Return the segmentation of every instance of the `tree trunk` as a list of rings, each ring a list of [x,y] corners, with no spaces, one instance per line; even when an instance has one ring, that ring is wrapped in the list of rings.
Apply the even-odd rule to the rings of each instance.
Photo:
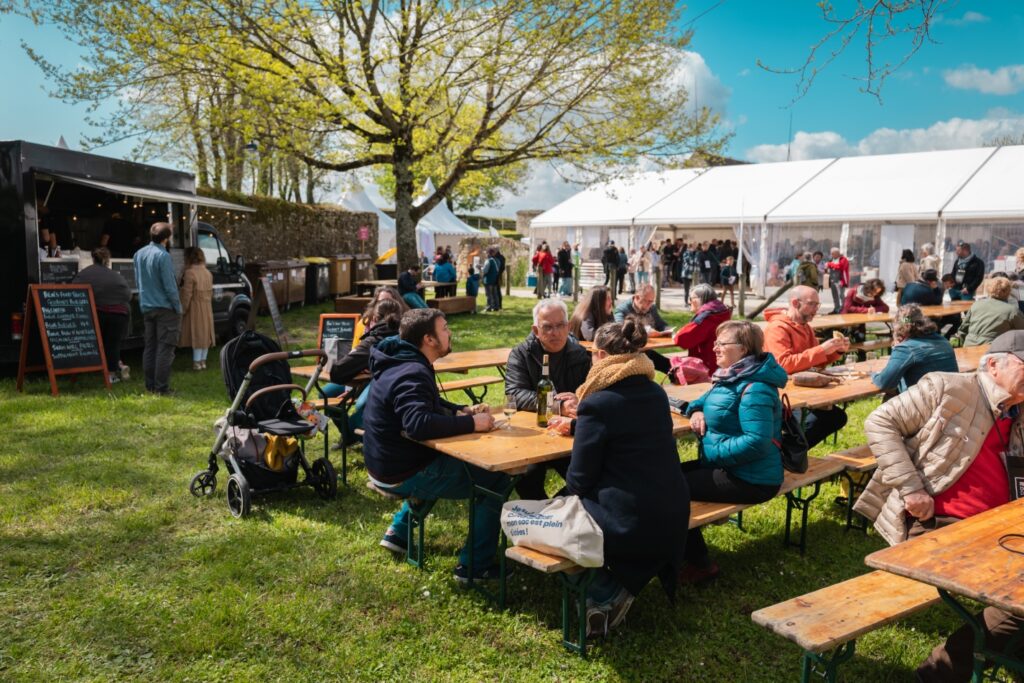
[[[414,184],[411,159],[407,148],[396,144],[392,164],[395,181],[395,211],[397,256],[399,273],[419,263],[415,230],[416,224],[412,216],[414,192]]]
[[[315,170],[311,165],[306,164],[306,203],[311,205],[315,203],[314,196],[314,192],[316,183]]]

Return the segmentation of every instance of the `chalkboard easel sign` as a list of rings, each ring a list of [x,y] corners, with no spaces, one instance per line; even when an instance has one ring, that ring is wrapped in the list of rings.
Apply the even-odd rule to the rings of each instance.
[[[256,291],[254,295],[247,326],[251,330],[255,328],[256,315],[265,306],[270,314],[279,345],[287,349],[290,339],[282,320],[280,311],[268,276],[262,276],[257,280]]]
[[[317,343],[319,349],[324,349],[325,339],[337,338],[343,341],[338,353],[339,357],[347,355],[355,341],[355,334],[356,326],[360,316],[356,314],[325,313],[320,315]]]
[[[46,370],[48,374],[52,395],[58,396],[57,376],[94,372],[100,372],[108,391],[111,386],[105,363],[105,354],[91,286],[84,284],[29,284],[17,380],[17,390],[22,392],[26,373]]]

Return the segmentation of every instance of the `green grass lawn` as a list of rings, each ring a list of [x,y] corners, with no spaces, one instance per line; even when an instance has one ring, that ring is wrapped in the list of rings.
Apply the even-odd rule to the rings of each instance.
[[[561,649],[558,580],[521,568],[512,578],[508,610],[499,612],[477,595],[457,588],[450,575],[467,526],[465,503],[440,502],[427,525],[428,569],[419,572],[376,545],[396,506],[367,490],[358,450],[348,486],[335,501],[323,502],[309,489],[256,500],[251,518],[231,519],[224,500],[224,469],[215,498],[198,501],[187,492],[190,477],[204,467],[214,436],[212,424],[228,405],[214,350],[206,373],[192,373],[189,353],[179,353],[172,380],[176,398],[153,397],[143,392],[139,353],[126,354],[134,375],[108,394],[96,376],[61,382],[61,397],[51,398],[44,376],[38,376],[18,395],[12,378],[0,380],[0,422],[5,426],[0,461],[0,680],[295,681],[338,680],[394,681],[481,680],[793,681],[799,678],[799,649],[751,623],[751,610],[866,572],[862,557],[884,545],[876,535],[844,531],[844,514],[832,502],[839,485],[827,484],[812,506],[807,557],[782,547],[785,505],[781,498],[746,512],[743,532],[730,525],[710,527],[705,534],[723,573],[709,587],[681,589],[673,606],[655,581],[640,594],[624,626],[583,660]],[[941,606],[864,637],[841,675],[847,681],[909,680],[913,668],[958,621]],[[533,299],[509,299],[503,313],[453,316],[454,350],[512,346],[528,333]],[[304,348],[314,345],[317,316],[327,305],[285,313],[285,324]],[[862,421],[877,401],[854,404],[838,448],[864,443]],[[682,441],[681,456],[694,457],[692,442]],[[500,402],[500,387],[493,387],[488,400]],[[666,315],[673,325],[683,316]]]

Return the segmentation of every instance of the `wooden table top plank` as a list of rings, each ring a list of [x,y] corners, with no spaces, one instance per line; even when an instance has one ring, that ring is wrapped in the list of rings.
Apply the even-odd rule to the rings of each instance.
[[[967,311],[973,305],[974,301],[957,300],[959,301],[947,301],[940,305],[926,306],[921,307],[922,313],[928,317],[942,317]]]
[[[434,362],[434,369],[436,373],[447,372],[465,372],[469,370],[492,367],[504,367],[507,363],[511,348],[489,349],[454,352]]]
[[[643,350],[650,350],[669,347],[675,347],[676,345],[671,337],[655,337],[651,338],[648,338],[647,344],[643,347]],[[579,343],[582,347],[590,351],[594,351],[594,342],[583,340],[579,341]]]
[[[867,556],[864,561],[868,566],[921,582],[1004,610],[1024,618],[1024,556],[1007,551],[997,543],[1002,534],[1020,531],[1024,526],[1024,499],[1017,500]],[[1024,542],[1011,541],[1013,547],[1024,550]]]
[[[751,616],[754,622],[794,642],[805,650],[817,653],[824,652],[866,633],[894,622],[940,600],[937,592],[930,586],[882,571],[875,571],[753,612]],[[865,596],[871,600],[871,609],[866,609],[863,601]]]
[[[513,474],[521,473],[528,465],[550,461],[571,455],[573,438],[555,435],[536,425],[536,413],[521,411],[512,416],[511,429],[501,428],[485,433],[474,433],[423,441],[422,443],[442,453],[489,471],[497,471]],[[690,432],[689,419],[672,413],[673,433],[678,435]]]
[[[876,313],[872,314],[864,313],[850,313],[846,314],[841,314],[818,316],[809,323],[813,330],[822,330],[849,327],[855,327],[872,323],[879,323],[888,324],[892,322],[892,313]]]

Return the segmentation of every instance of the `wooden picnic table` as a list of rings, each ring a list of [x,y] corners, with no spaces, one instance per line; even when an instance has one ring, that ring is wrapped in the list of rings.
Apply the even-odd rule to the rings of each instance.
[[[502,427],[485,433],[481,432],[429,440],[421,442],[442,453],[483,469],[514,475],[523,473],[528,465],[550,461],[571,455],[573,438],[552,434],[536,425],[536,413],[520,411],[513,415],[510,428]],[[673,433],[678,435],[690,432],[689,419],[673,413]],[[501,424],[505,419],[499,414],[496,418]]]
[[[815,317],[809,324],[815,331],[830,329],[853,327],[874,323],[891,324],[892,320],[892,313],[849,313],[847,314],[825,315]]]
[[[1000,545],[999,538],[1009,532],[1017,532],[1024,527],[1024,498],[1006,504],[867,556],[864,562],[870,567],[882,570],[936,587],[942,600],[978,633],[979,626],[971,610],[959,602],[955,596],[959,596],[1001,609],[1024,619],[1024,556],[1011,552]],[[975,658],[975,680],[981,680],[980,675],[986,657],[1003,665],[1024,673],[1024,663],[1014,654],[985,651]],[[1017,550],[1024,550],[1021,539],[1012,538],[1007,541],[1008,546]]]
[[[498,368],[499,372],[503,369],[508,359],[511,348],[501,348],[495,349],[454,352],[443,358],[437,360],[433,366],[436,373],[446,372],[459,373],[464,373],[474,369],[493,367]],[[301,377],[311,377],[316,366],[293,366],[291,370],[292,374]]]
[[[397,279],[392,280],[382,279],[373,279],[369,280],[362,280],[354,283],[358,294],[368,290],[372,292],[377,286],[386,286],[397,287],[398,282]],[[456,283],[440,283],[435,281],[423,280],[419,282],[426,287],[435,287],[441,285],[454,284]]]
[[[671,336],[666,337],[649,337],[647,342],[643,349],[644,351],[662,348],[675,347],[676,345]],[[595,350],[594,342],[582,340],[578,342],[582,347],[592,352]]]
[[[973,305],[974,301],[958,300],[945,302],[941,305],[925,306],[921,307],[922,312],[925,316],[933,318],[938,318],[965,312]]]

